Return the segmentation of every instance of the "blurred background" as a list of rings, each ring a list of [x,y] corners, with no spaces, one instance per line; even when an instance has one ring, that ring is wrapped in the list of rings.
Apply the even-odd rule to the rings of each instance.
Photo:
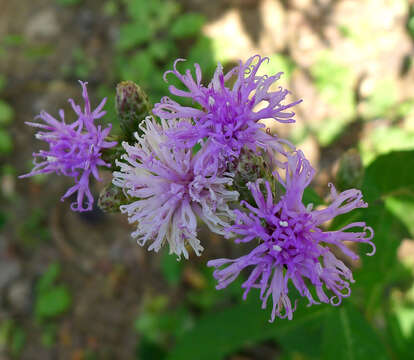
[[[408,0],[0,0],[0,2],[0,359],[62,359],[81,360],[104,359],[209,359],[249,360],[300,359],[411,359],[414,342],[414,75],[414,8]],[[132,230],[123,215],[104,214],[98,210],[81,215],[70,211],[70,201],[59,202],[71,181],[54,175],[18,180],[16,176],[31,171],[31,153],[45,145],[35,140],[33,129],[23,124],[44,109],[54,116],[63,107],[71,120],[68,97],[80,101],[79,79],[89,82],[89,93],[93,104],[108,96],[106,121],[117,127],[114,105],[115,85],[122,80],[133,80],[145,89],[154,103],[168,93],[162,75],[178,57],[189,59],[182,69],[198,61],[208,81],[219,60],[227,69],[257,53],[270,58],[262,73],[285,72],[280,83],[292,91],[291,100],[304,99],[295,109],[297,124],[277,126],[274,130],[302,149],[317,170],[312,201],[322,204],[328,192],[327,183],[362,187],[371,208],[361,215],[376,231],[377,254],[353,264],[356,282],[353,295],[339,309],[324,305],[308,308],[300,301],[293,321],[278,320],[269,325],[270,310],[261,310],[253,290],[245,304],[241,299],[241,280],[226,290],[216,292],[210,270],[205,265],[209,258],[239,256],[244,251],[206,232],[204,256],[180,262],[165,252],[152,254],[139,247],[129,235]],[[94,184],[95,196],[103,184]],[[108,183],[111,174],[102,174]]]

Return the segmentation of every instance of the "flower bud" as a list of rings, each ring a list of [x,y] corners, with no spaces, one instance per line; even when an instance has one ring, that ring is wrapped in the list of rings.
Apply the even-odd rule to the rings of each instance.
[[[118,212],[120,211],[119,206],[125,204],[129,203],[125,195],[122,190],[118,187],[111,183],[106,185],[104,189],[100,193],[98,201],[98,205],[101,210],[108,213]]]
[[[134,137],[134,132],[140,132],[139,125],[141,121],[151,114],[151,109],[152,107],[145,92],[138,85],[131,81],[123,81],[117,85],[116,92],[116,108],[120,122],[120,126],[124,134],[126,142],[135,142]]]

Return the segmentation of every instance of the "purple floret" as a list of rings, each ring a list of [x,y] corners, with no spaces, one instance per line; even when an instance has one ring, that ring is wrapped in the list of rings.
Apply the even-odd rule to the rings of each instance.
[[[309,306],[318,303],[313,297],[309,289],[310,284],[314,287],[319,301],[339,305],[342,299],[350,295],[350,283],[354,282],[351,270],[335,256],[328,244],[335,245],[347,256],[354,260],[358,259],[358,255],[345,245],[344,242],[367,243],[372,246],[373,251],[367,255],[374,255],[375,247],[371,240],[374,231],[363,222],[353,222],[336,231],[325,231],[319,226],[337,216],[357,208],[367,207],[359,190],[351,189],[338,194],[331,183],[331,191],[332,203],[323,210],[312,210],[312,205],[305,206],[302,202],[303,192],[314,176],[314,169],[298,150],[294,155],[289,155],[285,170],[286,175],[284,180],[278,173],[276,175],[286,191],[281,197],[279,202],[275,203],[269,183],[260,179],[248,185],[256,203],[257,208],[243,201],[242,205],[246,208],[247,212],[236,211],[236,224],[228,228],[229,232],[240,235],[234,242],[243,244],[259,238],[259,244],[248,254],[236,259],[220,259],[209,261],[208,266],[215,267],[214,276],[218,282],[217,289],[224,288],[234,281],[243,269],[253,265],[253,269],[242,287],[246,289],[243,296],[244,300],[251,288],[259,288],[262,308],[266,307],[268,299],[271,296],[273,304],[270,322],[274,321],[275,317],[292,319],[296,305],[292,306],[288,293],[289,278],[300,294],[309,300]],[[355,232],[347,231],[353,228],[362,229]]]
[[[137,141],[133,146],[125,142],[122,144],[126,152],[117,163],[121,170],[113,173],[113,184],[122,188],[131,200],[129,204],[120,206],[121,212],[126,213],[130,223],[138,223],[137,229],[131,234],[142,247],[150,242],[149,250],[159,251],[163,246],[168,245],[171,253],[188,258],[189,254],[187,248],[191,247],[198,256],[203,249],[199,239],[197,217],[203,220],[212,232],[224,235],[224,229],[229,226],[234,216],[228,204],[238,199],[238,192],[227,189],[232,183],[232,174],[225,173],[217,176],[209,163],[197,168],[196,164],[202,164],[203,148],[194,157],[191,149],[182,149],[170,146],[166,144],[167,137],[166,132],[175,130],[180,122],[174,120],[157,122],[149,116],[140,125],[142,135],[135,134]]]
[[[103,99],[96,109],[92,112],[86,86],[87,82],[80,82],[82,89],[82,95],[85,103],[84,110],[71,99],[68,100],[77,116],[77,120],[70,124],[65,123],[63,110],[59,110],[60,121],[56,119],[43,110],[35,119],[41,119],[45,123],[25,122],[29,125],[41,129],[35,135],[37,139],[45,141],[49,144],[49,149],[33,153],[35,167],[28,173],[19,177],[23,178],[45,173],[54,173],[74,178],[76,184],[68,189],[61,199],[62,201],[66,198],[77,192],[77,201],[71,204],[71,210],[80,212],[92,210],[94,200],[89,187],[89,180],[91,173],[97,181],[101,181],[98,170],[98,166],[111,167],[101,157],[102,149],[110,148],[116,145],[116,142],[105,141],[111,130],[111,124],[103,130],[100,125],[96,126],[93,121],[100,118],[106,114],[102,109],[107,99]],[[85,195],[87,199],[85,205],[84,200]]]
[[[177,69],[177,63],[184,59],[177,59],[174,64],[174,69],[166,72],[164,77],[171,72],[184,84],[188,91],[180,90],[172,85],[168,88],[173,95],[190,98],[202,108],[185,107],[167,97],[162,98],[161,103],[156,104],[153,111],[156,115],[164,119],[184,118],[192,119],[194,124],[183,123],[179,130],[169,135],[176,146],[186,146],[191,147],[202,140],[211,139],[208,152],[213,157],[221,156],[225,159],[237,157],[244,146],[253,151],[270,146],[279,151],[283,149],[281,145],[284,141],[263,131],[265,125],[257,121],[262,119],[271,118],[282,123],[289,123],[294,122],[294,112],[286,110],[302,101],[282,104],[289,91],[280,87],[275,91],[271,91],[270,87],[279,79],[282,73],[271,76],[259,76],[257,73],[262,63],[270,59],[257,55],[250,58],[244,63],[240,63],[226,74],[223,73],[223,68],[219,63],[212,80],[207,87],[202,85],[202,73],[199,65],[195,63],[195,80],[189,69],[182,75]]]

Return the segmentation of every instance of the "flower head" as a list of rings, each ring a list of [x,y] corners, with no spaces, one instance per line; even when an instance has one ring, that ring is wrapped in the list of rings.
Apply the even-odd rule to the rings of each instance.
[[[194,156],[192,150],[172,147],[165,142],[169,139],[166,133],[175,129],[179,126],[179,122],[174,120],[166,121],[162,119],[160,124],[155,122],[154,118],[149,117],[141,123],[142,137],[136,134],[137,142],[133,147],[124,141],[123,146],[127,152],[122,157],[123,161],[117,161],[120,171],[113,172],[113,183],[122,188],[134,201],[130,204],[120,206],[121,212],[128,214],[130,223],[138,222],[138,229],[132,234],[143,247],[150,239],[149,250],[157,251],[167,242],[169,246],[170,252],[188,258],[187,244],[191,246],[198,256],[203,249],[197,236],[197,215],[210,227],[213,232],[223,233],[223,228],[229,226],[228,220],[232,219],[232,213],[227,202],[238,200],[238,192],[226,190],[226,185],[231,185],[232,181],[230,174],[224,173],[220,177],[216,175],[209,164],[202,164],[199,160],[203,152],[203,148]]]
[[[60,121],[43,110],[37,118],[45,123],[26,122],[26,124],[41,129],[35,135],[37,139],[47,142],[49,146],[49,150],[42,150],[33,154],[35,166],[30,173],[20,176],[20,178],[28,177],[44,173],[55,173],[74,178],[75,184],[63,195],[62,201],[77,191],[77,201],[71,204],[71,210],[80,212],[91,210],[94,201],[89,186],[89,179],[91,174],[100,182],[98,166],[111,166],[101,159],[101,149],[114,147],[117,143],[105,141],[111,129],[111,125],[102,130],[100,125],[96,126],[93,122],[106,114],[102,109],[107,99],[103,99],[96,109],[92,112],[86,86],[88,83],[79,81],[82,87],[82,94],[85,104],[83,109],[71,99],[68,100],[77,116],[77,120],[70,124],[65,123],[63,110],[59,110]],[[85,195],[87,200],[84,205]]]
[[[211,81],[207,87],[201,85],[202,75],[200,66],[195,63],[195,80],[189,69],[182,75],[177,69],[177,63],[184,59],[177,59],[174,64],[174,69],[166,72],[164,76],[172,72],[186,87],[187,91],[178,89],[172,85],[168,88],[173,95],[190,98],[202,108],[185,107],[167,97],[163,98],[160,103],[155,105],[153,113],[165,119],[184,118],[192,119],[194,124],[187,122],[181,124],[179,129],[171,135],[177,146],[192,146],[206,138],[210,139],[208,152],[215,156],[220,153],[226,158],[237,157],[244,146],[254,151],[258,147],[262,148],[269,145],[281,151],[281,140],[261,130],[265,125],[257,122],[261,119],[272,118],[278,122],[287,123],[293,122],[294,113],[287,110],[301,101],[283,104],[285,97],[290,91],[280,88],[276,91],[271,91],[270,87],[279,79],[282,73],[271,76],[259,76],[257,73],[262,63],[269,60],[258,55],[249,58],[245,63],[241,63],[225,74],[223,72],[223,67],[219,64]],[[229,86],[234,80],[234,85]]]
[[[285,193],[281,197],[279,202],[275,203],[269,183],[260,179],[249,186],[257,207],[242,202],[248,213],[236,210],[236,224],[227,229],[240,236],[236,241],[237,243],[248,242],[258,238],[260,243],[248,254],[237,259],[221,259],[209,261],[208,266],[215,266],[214,276],[218,281],[217,289],[222,289],[234,280],[245,267],[253,266],[250,276],[243,284],[245,298],[251,288],[259,288],[263,309],[267,304],[268,299],[271,295],[273,303],[271,321],[276,317],[292,319],[294,308],[288,295],[288,281],[291,280],[301,296],[305,296],[309,301],[309,305],[317,303],[308,288],[309,284],[314,285],[319,301],[338,305],[343,298],[350,295],[350,282],[354,282],[351,270],[343,262],[337,258],[326,244],[336,245],[346,255],[353,259],[358,259],[357,255],[345,245],[344,241],[368,243],[374,248],[370,256],[376,251],[372,242],[373,230],[362,222],[352,223],[336,231],[324,231],[320,225],[336,216],[367,205],[362,199],[360,190],[351,189],[338,194],[332,184],[331,189],[332,204],[322,210],[312,210],[312,204],[307,207],[302,203],[303,192],[313,178],[314,170],[299,150],[298,151],[288,157],[285,169],[285,180],[277,173],[277,177],[285,189]],[[363,228],[355,232],[345,231],[353,228]],[[329,297],[324,289],[330,293]]]

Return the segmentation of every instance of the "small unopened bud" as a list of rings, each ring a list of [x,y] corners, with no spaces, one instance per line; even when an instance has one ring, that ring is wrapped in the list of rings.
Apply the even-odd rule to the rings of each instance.
[[[120,126],[124,134],[125,138],[128,142],[135,142],[134,137],[134,132],[140,132],[139,125],[141,121],[151,114],[151,108],[152,108],[147,95],[138,85],[131,81],[123,81],[117,85],[116,92],[116,107],[120,122]]]
[[[98,203],[99,208],[103,211],[109,213],[114,212],[118,212],[120,211],[119,207],[124,204],[129,203],[125,195],[122,191],[122,189],[110,183],[102,190],[99,196]]]
[[[251,199],[251,193],[247,186],[247,183],[254,182],[258,179],[262,178],[268,181],[272,184],[274,180],[274,176],[272,175],[273,165],[271,161],[271,157],[267,154],[263,152],[256,154],[252,151],[247,149],[242,149],[240,156],[232,161],[228,166],[228,171],[234,174],[233,188],[240,193],[240,198],[247,199]]]
[[[361,188],[363,180],[364,173],[364,169],[359,152],[355,149],[350,149],[340,158],[339,165],[336,177],[336,186],[338,190],[342,191],[346,189],[353,188]]]

